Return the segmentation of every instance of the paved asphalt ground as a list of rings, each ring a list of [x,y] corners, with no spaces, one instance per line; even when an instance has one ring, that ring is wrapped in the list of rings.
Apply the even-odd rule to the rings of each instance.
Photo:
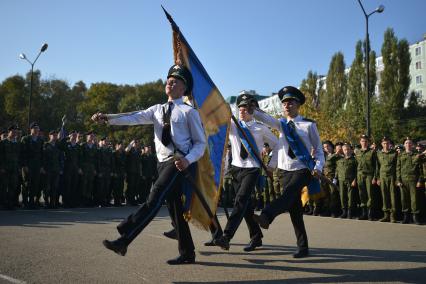
[[[171,227],[166,208],[162,208],[159,214],[140,236],[131,244],[125,258],[105,249],[101,243],[104,238],[112,239],[118,237],[115,228],[120,219],[128,215],[136,207],[111,208],[72,209],[68,210],[0,211],[0,283],[286,283],[375,282],[426,283],[426,226],[396,224],[305,216],[312,256],[305,259],[293,259],[291,254],[295,249],[295,237],[288,214],[280,215],[265,233],[263,248],[250,253],[243,252],[243,247],[248,241],[248,232],[244,221],[232,241],[230,250],[226,252],[217,247],[205,247],[202,243],[210,238],[210,233],[191,227],[197,254],[196,265],[168,266],[165,261],[178,255],[176,241],[165,238],[162,233]],[[227,220],[221,212],[219,217],[222,227]]]

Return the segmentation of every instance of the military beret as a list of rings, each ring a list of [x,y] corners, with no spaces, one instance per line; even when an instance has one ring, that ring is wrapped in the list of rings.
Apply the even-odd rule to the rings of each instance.
[[[17,130],[18,129],[16,125],[11,125],[8,127],[8,131]],[[5,131],[1,132],[3,133],[7,132]]]
[[[86,136],[94,134],[92,135],[95,135],[95,132],[93,131],[89,131],[85,133]]]
[[[49,135],[56,134],[59,132],[56,130],[51,130],[50,132],[49,130]]]
[[[30,125],[30,129],[37,128],[35,127],[39,128],[39,124],[36,122],[32,122]]]
[[[185,84],[187,88],[186,93],[190,93],[192,91],[193,85],[193,78],[191,73],[188,68],[182,65],[176,64],[172,66],[171,66],[168,72],[168,74],[167,78],[172,77],[177,78],[183,81]]]
[[[268,143],[265,142],[263,146],[266,147],[270,147]]]
[[[305,103],[305,97],[304,95],[299,89],[292,86],[286,86],[284,87],[278,91],[278,95],[281,102],[288,99],[293,99],[297,101],[302,105]]]
[[[381,139],[381,143],[382,142],[386,141],[391,142],[391,139],[389,137],[385,136]]]
[[[107,139],[107,138],[108,137],[104,136],[99,140],[102,141],[103,141]]]
[[[73,131],[69,132],[69,135],[73,134],[77,134],[78,132],[75,130],[71,130]]]

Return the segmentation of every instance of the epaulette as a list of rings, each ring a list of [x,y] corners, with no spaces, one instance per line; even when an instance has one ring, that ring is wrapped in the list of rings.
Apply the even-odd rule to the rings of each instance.
[[[192,105],[186,102],[184,102],[184,104],[192,108],[194,108]]]
[[[303,117],[302,120],[304,121],[313,122],[311,123],[316,123],[316,121],[308,118]]]

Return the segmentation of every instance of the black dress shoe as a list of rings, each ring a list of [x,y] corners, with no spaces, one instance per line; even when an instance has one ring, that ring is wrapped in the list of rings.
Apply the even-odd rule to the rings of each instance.
[[[103,245],[108,249],[113,251],[119,255],[124,256],[126,256],[125,255],[127,251],[127,245],[124,244],[118,240],[113,241],[105,240],[104,239],[103,244]]]
[[[214,240],[214,244],[220,247],[224,250],[229,250],[230,247],[229,240],[226,236],[223,236]]]
[[[212,239],[204,243],[204,246],[215,246],[216,244],[215,245],[215,240],[213,237]]]
[[[176,241],[177,237],[177,234],[175,229],[174,228],[169,231],[163,233],[163,235],[171,239],[175,239]]]
[[[259,224],[260,227],[264,229],[268,229],[269,227],[269,221],[266,216],[266,215],[263,214],[257,215],[254,214],[253,217],[254,221]]]
[[[308,249],[304,249],[302,250],[298,250],[294,255],[293,253],[293,258],[303,258],[308,256],[309,255],[309,251]]]
[[[242,249],[247,252],[253,251],[257,248],[255,247],[261,247],[262,245],[262,241],[261,239],[259,240],[251,240],[249,244],[247,246]]]
[[[187,264],[191,264],[195,263],[195,254],[191,254],[193,255],[186,256],[182,256],[182,255],[177,257],[177,258],[169,260],[166,262],[170,265],[176,265]]]

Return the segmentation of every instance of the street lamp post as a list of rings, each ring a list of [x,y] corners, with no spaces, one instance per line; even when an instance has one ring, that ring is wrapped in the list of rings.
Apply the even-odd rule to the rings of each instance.
[[[28,119],[28,126],[30,125],[31,121],[31,109],[32,103],[33,83],[33,74],[34,66],[35,64],[42,52],[46,51],[48,47],[48,45],[46,42],[41,48],[35,60],[32,62],[28,59],[24,53],[22,53],[19,55],[20,59],[25,60],[31,65],[31,69],[30,88],[29,102]]]
[[[366,101],[367,111],[366,118],[367,136],[370,137],[371,135],[370,114],[370,80],[369,59],[369,54],[370,50],[369,45],[369,34],[368,27],[369,29],[368,21],[370,16],[375,13],[381,13],[384,11],[384,7],[385,6],[381,5],[372,12],[368,14],[366,12],[361,2],[361,0],[358,0],[359,5],[360,5],[365,17],[366,21],[366,78],[366,88],[367,92]]]

